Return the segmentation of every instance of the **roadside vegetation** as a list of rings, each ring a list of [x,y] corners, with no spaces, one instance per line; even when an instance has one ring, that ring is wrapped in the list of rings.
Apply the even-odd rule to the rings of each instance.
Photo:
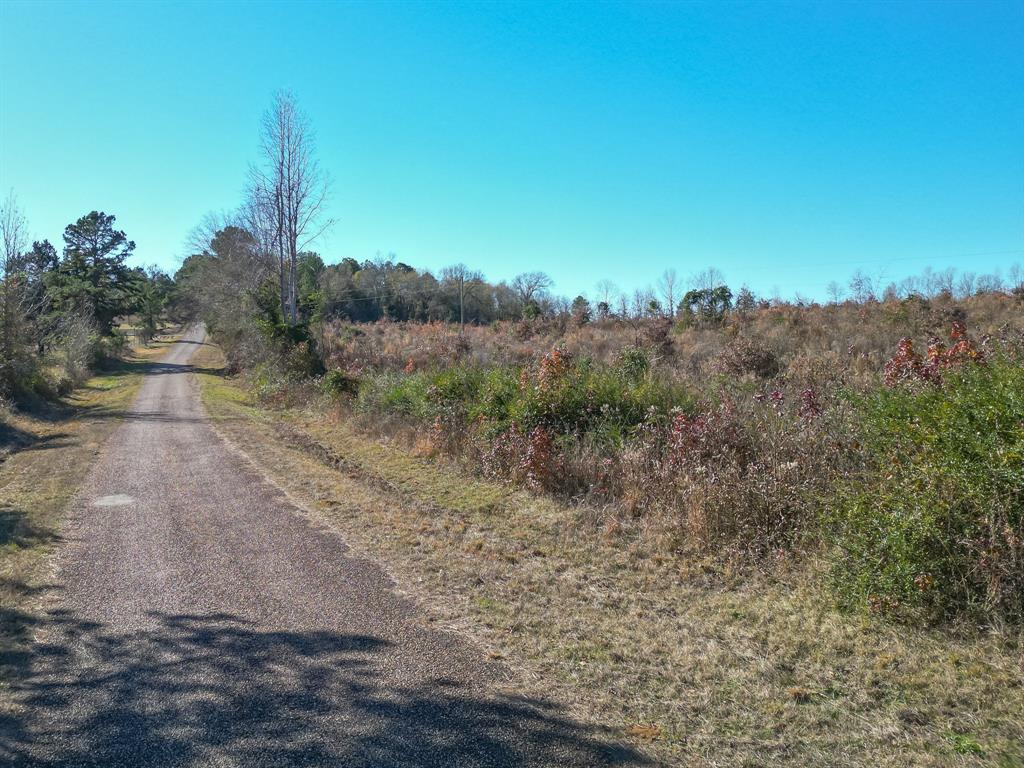
[[[213,346],[201,349],[202,396],[216,428],[306,508],[341,531],[350,546],[388,567],[402,589],[416,596],[433,624],[473,635],[493,658],[513,667],[528,686],[576,704],[581,716],[613,726],[666,763],[728,766],[778,764],[799,766],[1018,765],[1024,733],[1019,713],[1024,674],[1018,630],[979,630],[963,623],[939,627],[894,622],[887,613],[838,611],[824,584],[829,567],[788,548],[758,557],[673,552],[643,516],[611,514],[606,507],[564,499],[481,477],[455,456],[437,452],[394,424],[370,423],[352,415],[351,406],[311,394],[274,407],[260,398],[245,375],[217,375],[224,362]]]
[[[620,520],[640,521],[670,554],[713,553],[761,565],[782,550],[823,556],[831,565],[835,596],[844,606],[929,623],[962,618],[984,624],[1019,623],[1024,611],[1024,562],[1020,536],[1024,522],[1024,336],[1009,323],[1022,307],[1008,296],[985,296],[939,308],[913,300],[910,307],[937,313],[922,355],[894,329],[890,356],[853,335],[843,338],[844,317],[875,315],[879,320],[906,308],[906,302],[842,308],[770,308],[755,310],[714,331],[682,329],[650,345],[621,335],[619,351],[600,354],[617,330],[610,321],[588,329],[570,328],[544,352],[500,352],[490,361],[485,345],[507,343],[498,329],[461,337],[466,349],[455,359],[429,361],[421,354],[443,338],[436,328],[417,337],[401,327],[330,346],[333,373],[323,379],[326,390],[358,390],[354,396],[340,395],[358,421],[371,429],[403,435],[422,452],[458,456],[465,468],[484,477],[555,494],[563,500],[591,505]],[[968,307],[993,312],[997,325],[980,340],[959,319],[943,330],[941,317],[969,314]],[[694,369],[689,345],[705,352],[706,361]],[[389,345],[401,346],[390,365],[380,359]],[[801,345],[799,326],[814,329],[813,337]],[[781,335],[776,325],[791,326],[794,338]],[[256,388],[271,403],[274,394]]]
[[[88,379],[105,360],[118,358],[134,343],[145,344],[154,337],[173,300],[171,278],[158,269],[129,268],[125,261],[135,251],[135,243],[115,227],[115,216],[92,210],[64,228],[62,253],[47,240],[30,240],[28,223],[12,191],[0,208],[0,403],[18,404],[65,395]]]
[[[708,269],[682,281],[668,269],[654,288],[625,295],[603,280],[591,297],[559,298],[542,272],[494,283],[461,264],[435,275],[387,257],[325,265],[276,204],[294,186],[272,159],[290,151],[312,163],[308,134],[278,130],[301,117],[288,97],[279,97],[264,124],[263,146],[271,149],[238,213],[204,221],[175,283],[187,311],[204,321],[223,351],[223,377],[203,373],[205,400],[220,429],[298,498],[343,528],[349,540],[390,563],[405,588],[447,601],[443,619],[479,636],[542,683],[555,676],[567,699],[596,710],[671,760],[720,764],[1016,765],[1022,761],[1024,577],[1024,277],[931,271],[886,286],[857,271],[846,286],[831,285],[827,302],[759,297]],[[298,218],[317,222],[320,193]]]
[[[615,525],[640,526],[667,556],[723,557],[759,570],[782,553],[828,563],[827,594],[845,608],[923,624],[966,622],[978,626],[1020,625],[1024,609],[1024,559],[1021,548],[1024,502],[1022,367],[1024,301],[1012,293],[994,292],[959,298],[949,295],[801,306],[790,304],[727,310],[713,322],[651,317],[580,321],[557,315],[462,329],[444,324],[330,322],[291,345],[279,331],[253,359],[235,358],[255,396],[267,406],[294,406],[310,402],[349,413],[353,423],[378,436],[398,438],[421,454],[453,458],[467,473],[598,509]]]

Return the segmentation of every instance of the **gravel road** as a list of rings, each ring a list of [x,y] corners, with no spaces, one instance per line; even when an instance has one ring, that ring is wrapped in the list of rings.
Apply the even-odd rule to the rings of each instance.
[[[642,764],[644,758],[598,729],[578,723],[552,702],[510,694],[507,672],[462,636],[428,629],[412,603],[398,595],[380,567],[351,553],[337,534],[296,508],[217,435],[205,415],[188,362],[205,335],[195,328],[148,372],[133,408],[104,448],[71,509],[57,561],[48,613],[36,630],[36,640],[13,684],[21,709],[0,715],[0,764],[53,766],[469,766]]]

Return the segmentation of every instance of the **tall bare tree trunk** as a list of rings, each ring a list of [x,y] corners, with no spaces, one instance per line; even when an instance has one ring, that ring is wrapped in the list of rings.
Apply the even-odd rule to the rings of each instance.
[[[23,346],[28,341],[24,332],[28,307],[25,301],[25,287],[21,267],[22,254],[27,243],[25,219],[18,206],[12,190],[0,207],[0,288],[0,321],[2,328],[0,355],[0,390],[14,388],[18,383],[18,362]]]
[[[298,324],[298,257],[303,248],[325,231],[334,222],[323,216],[329,185],[313,155],[313,140],[308,120],[298,109],[294,97],[285,91],[275,96],[271,109],[264,115],[262,127],[262,146],[265,163],[263,168],[253,171],[254,188],[258,191],[255,195],[265,206],[273,206],[266,217],[272,221],[275,234],[274,241],[279,270],[281,311],[284,321],[292,325]]]

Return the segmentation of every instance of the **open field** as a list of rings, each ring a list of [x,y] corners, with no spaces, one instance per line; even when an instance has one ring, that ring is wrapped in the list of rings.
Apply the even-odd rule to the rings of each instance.
[[[931,629],[890,623],[877,616],[837,613],[820,588],[821,564],[784,555],[769,568],[752,569],[740,560],[678,557],[665,550],[640,519],[609,515],[588,504],[572,504],[468,475],[439,454],[430,460],[410,450],[404,440],[369,440],[343,409],[322,400],[274,410],[258,405],[242,379],[224,378],[215,371],[222,361],[214,347],[206,347],[198,360],[204,403],[220,431],[297,500],[339,529],[353,546],[387,565],[403,589],[418,597],[433,620],[471,634],[534,680],[637,740],[664,761],[684,765],[1011,766],[1024,762],[1024,658],[1018,630]]]
[[[315,343],[328,371],[310,369],[310,341],[291,351],[273,348],[240,360],[252,393],[266,407],[315,405],[345,411],[367,433],[398,441],[420,455],[445,457],[479,479],[550,494],[565,503],[599,509],[605,525],[639,531],[648,547],[665,557],[712,558],[721,569],[731,560],[769,571],[777,558],[822,561],[821,580],[847,608],[917,624],[961,622],[998,627],[1024,618],[1024,429],[1024,308],[1020,296],[996,293],[955,299],[951,295],[823,306],[765,305],[698,319],[657,316],[580,322],[564,316],[470,328],[410,323],[326,324]]]

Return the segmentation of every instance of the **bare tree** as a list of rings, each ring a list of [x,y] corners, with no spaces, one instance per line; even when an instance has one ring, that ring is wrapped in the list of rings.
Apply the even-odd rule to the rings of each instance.
[[[653,307],[656,302],[653,291],[648,287],[644,288],[639,288],[634,291],[631,304],[631,315],[633,320],[639,321],[651,313]]]
[[[624,292],[620,292],[617,298],[618,314],[623,319],[628,319],[629,315],[629,296]]]
[[[257,239],[271,245],[278,261],[282,314],[290,324],[298,322],[297,258],[299,253],[335,222],[324,214],[330,184],[314,156],[314,142],[309,120],[298,108],[294,96],[285,90],[276,94],[271,108],[264,115],[261,127],[261,148],[264,165],[252,169],[248,208],[255,227],[261,234],[252,233]]]
[[[0,255],[0,320],[2,324],[0,342],[0,380],[7,390],[16,386],[19,375],[18,366],[26,343],[25,328],[30,309],[26,304],[30,294],[26,289],[24,252],[28,243],[26,221],[12,190],[0,207],[0,237],[2,244]]]
[[[511,286],[516,293],[524,309],[533,301],[539,298],[541,294],[553,285],[551,278],[542,272],[529,272],[517,275],[512,281]]]
[[[23,214],[18,206],[15,194],[12,189],[0,207],[0,237],[2,237],[2,262],[0,266],[3,270],[3,278],[14,273],[16,265],[20,263],[21,258],[27,244],[26,221]]]
[[[859,269],[854,272],[849,281],[849,288],[854,301],[862,304],[876,299],[875,287],[872,278],[862,270]]]
[[[666,313],[670,318],[675,316],[676,312],[676,308],[678,277],[675,269],[667,269],[662,275],[658,282],[657,286],[660,294],[664,301],[664,305]]]
[[[260,248],[265,250],[276,263],[279,300],[282,318],[288,319],[288,302],[290,263],[284,243],[284,211],[272,177],[264,177],[261,170],[255,169],[250,172],[250,186],[245,200],[240,210],[247,228],[253,235]]]
[[[237,214],[223,211],[216,212],[212,211],[204,215],[198,224],[191,229],[186,238],[185,245],[189,255],[202,253],[208,251],[211,242],[218,232],[230,226],[238,226],[248,229],[247,222],[244,222],[241,212]]]
[[[653,294],[649,287],[641,289],[635,289],[631,297],[624,293],[620,295],[619,300],[620,316],[632,329],[634,333],[634,344],[639,346],[641,331],[644,325],[644,320],[650,310],[653,299]]]
[[[696,290],[712,290],[721,285],[725,284],[725,277],[721,271],[713,267],[709,267],[690,276],[688,281],[691,289]]]
[[[1024,270],[1019,263],[1014,263],[1009,270],[1009,287],[1011,291],[1021,288],[1024,289]]]
[[[974,294],[977,277],[976,273],[968,271],[961,274],[958,281],[957,290],[958,297],[965,298]]]
[[[903,279],[900,284],[900,291],[903,296],[923,296],[925,292],[922,286],[922,281],[919,276],[912,275]]]
[[[469,292],[474,285],[479,285],[482,281],[482,274],[471,270],[464,264],[460,263],[455,265],[447,267],[442,270],[442,280],[451,286],[458,302],[459,312],[460,334],[464,328],[466,299]]]
[[[834,280],[829,282],[827,289],[830,304],[835,305],[839,304],[843,295],[843,290],[841,285],[836,281]]]
[[[956,272],[954,268],[950,267],[937,274],[937,283],[939,287],[939,292],[951,296],[953,294]]]
[[[989,293],[1004,292],[1006,287],[1005,282],[1002,277],[1001,273],[997,270],[994,274],[982,274],[977,278],[976,293]]]
[[[618,288],[615,283],[607,279],[602,279],[594,286],[597,293],[598,300],[610,304],[614,295],[618,293]]]
[[[612,313],[612,300],[614,295],[618,293],[618,288],[611,280],[605,279],[601,279],[595,286],[597,293],[598,301],[597,306],[599,318],[603,319]]]

